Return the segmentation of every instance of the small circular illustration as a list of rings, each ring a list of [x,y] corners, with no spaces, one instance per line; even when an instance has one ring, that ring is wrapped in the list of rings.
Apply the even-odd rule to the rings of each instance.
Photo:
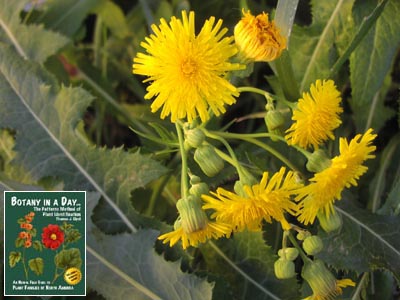
[[[71,267],[66,270],[64,274],[64,278],[65,282],[71,285],[75,285],[79,283],[80,282],[82,278],[82,274],[80,270],[79,269],[75,267]]]

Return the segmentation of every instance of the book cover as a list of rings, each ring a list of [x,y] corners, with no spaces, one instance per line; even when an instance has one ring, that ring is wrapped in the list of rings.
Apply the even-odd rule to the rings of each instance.
[[[85,236],[86,228],[85,211],[86,193],[82,191],[41,192],[35,191],[30,192],[10,191],[4,191],[4,296],[72,296],[82,296],[86,294],[86,254],[85,247],[86,241]]]

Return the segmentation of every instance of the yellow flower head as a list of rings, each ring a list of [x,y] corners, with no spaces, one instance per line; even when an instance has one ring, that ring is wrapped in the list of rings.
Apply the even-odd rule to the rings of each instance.
[[[162,235],[158,237],[159,240],[163,240],[163,243],[168,243],[169,241],[171,247],[177,243],[180,239],[182,242],[182,248],[185,249],[190,246],[197,247],[199,243],[203,243],[210,239],[217,239],[225,235],[229,237],[232,230],[228,225],[215,222],[208,221],[204,228],[193,232],[186,232],[182,227],[178,227],[173,231]]]
[[[305,224],[313,223],[317,214],[321,210],[328,219],[333,209],[333,204],[335,200],[340,200],[342,190],[347,187],[357,186],[357,179],[367,171],[367,167],[363,165],[363,161],[376,157],[371,153],[375,151],[376,147],[370,144],[376,138],[376,134],[372,134],[372,129],[369,129],[364,135],[358,134],[348,143],[345,138],[340,138],[340,154],[332,159],[329,167],[313,176],[310,180],[310,184],[299,189],[296,200],[302,200],[299,204],[299,221]]]
[[[152,25],[153,33],[141,45],[147,53],[138,53],[133,60],[133,73],[148,76],[145,82],[150,82],[144,99],[155,99],[151,106],[152,112],[157,112],[162,106],[161,118],[171,115],[171,121],[175,122],[179,119],[187,119],[189,123],[199,115],[201,120],[205,122],[209,117],[208,110],[209,106],[215,115],[226,112],[224,104],[232,104],[236,101],[234,97],[239,95],[237,89],[224,78],[228,71],[243,69],[242,65],[229,63],[229,58],[236,54],[237,50],[233,42],[233,37],[223,37],[227,31],[226,27],[221,29],[222,19],[215,24],[215,18],[213,17],[206,21],[198,35],[195,34],[195,13],[190,11],[189,16],[182,10],[182,20],[172,17],[168,25],[164,18],[160,20],[160,26]]]
[[[268,14],[264,13],[254,16],[249,12],[251,11],[245,12],[243,9],[243,17],[237,24],[234,29],[235,41],[240,51],[241,55],[246,59],[252,61],[266,61],[266,62],[274,60],[280,56],[282,52],[286,47],[286,40],[280,33],[274,22],[268,20]]]
[[[262,220],[272,223],[272,218],[282,223],[283,229],[290,229],[290,225],[286,220],[284,216],[285,211],[295,215],[296,204],[292,202],[290,198],[300,186],[294,173],[289,171],[284,178],[285,169],[283,166],[279,172],[273,175],[270,179],[267,172],[264,173],[260,183],[252,186],[244,186],[245,197],[236,194],[228,191],[222,188],[218,188],[215,194],[211,192],[212,196],[204,195],[202,197],[205,203],[202,208],[215,210],[211,216],[217,220],[215,221],[226,223],[232,226],[235,231],[242,231],[246,229],[256,231],[260,230]]]
[[[313,291],[313,295],[306,298],[303,300],[331,300],[335,299],[338,295],[342,294],[342,288],[349,286],[355,286],[355,284],[352,280],[348,279],[337,280],[321,260],[316,260],[312,262],[307,262],[304,266],[302,273],[302,277],[307,281]]]
[[[212,238],[217,239],[225,235],[230,236],[232,230],[230,226],[221,223],[217,223],[209,221],[205,213],[201,208],[201,199],[192,195],[187,198],[181,199],[177,202],[177,208],[180,215],[174,226],[176,230],[162,235],[157,239],[164,240],[163,243],[170,242],[171,247],[181,239],[183,250],[190,246],[196,247],[199,243],[203,243]]]
[[[339,115],[343,110],[340,105],[341,101],[340,94],[332,80],[317,80],[315,84],[312,84],[310,90],[311,94],[307,93],[303,93],[303,98],[299,99],[297,107],[293,112],[292,120],[295,121],[287,131],[285,138],[290,145],[298,145],[305,149],[311,145],[317,150],[319,145],[329,138],[334,140],[333,130],[337,128],[341,123]]]

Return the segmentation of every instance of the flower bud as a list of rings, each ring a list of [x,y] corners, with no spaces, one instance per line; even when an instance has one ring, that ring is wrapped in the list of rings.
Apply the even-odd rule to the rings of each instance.
[[[268,14],[264,13],[255,16],[250,13],[243,10],[243,18],[235,25],[234,32],[235,42],[239,50],[239,56],[242,58],[243,62],[260,61],[266,61],[266,62],[274,60],[280,56],[282,52],[286,47],[286,40],[280,33],[274,22],[268,20]]]
[[[296,234],[296,238],[300,241],[303,241],[304,240],[308,237],[312,235],[311,234],[309,231],[303,230],[301,231],[299,231],[297,235]]]
[[[292,247],[288,247],[284,249],[280,249],[278,252],[278,255],[281,257],[286,259],[287,260],[293,261],[294,260],[298,257],[299,253],[299,252],[296,248]]]
[[[285,120],[282,114],[282,113],[277,110],[273,109],[274,110],[268,110],[264,119],[269,133],[274,134],[279,136],[283,136],[283,131],[282,129],[285,122]],[[276,141],[277,139],[271,136],[271,140]]]
[[[321,239],[318,236],[314,235],[309,237],[308,237],[304,240],[303,244],[303,248],[305,252],[309,255],[314,255],[320,252],[323,248],[323,243]]]
[[[317,215],[320,225],[323,230],[328,233],[340,229],[343,223],[341,215],[337,213],[335,209],[334,208],[328,217],[323,211],[319,211]]]
[[[311,172],[316,172],[314,173],[320,172],[327,168],[331,165],[331,161],[327,156],[324,150],[320,149],[317,150],[316,150],[308,157],[308,161],[306,165],[307,170]]]
[[[177,202],[176,206],[180,214],[180,225],[185,233],[190,233],[195,232],[201,230],[205,228],[208,222],[207,216],[201,207],[201,202],[200,198],[191,195],[186,198],[182,198]],[[175,224],[178,226],[179,224]]]
[[[205,145],[203,144],[195,150],[194,155],[194,159],[200,167],[203,172],[209,177],[212,177],[216,175],[222,170],[224,166],[224,162],[223,161],[217,154],[214,149],[211,145]]]
[[[284,258],[279,258],[274,264],[274,270],[275,274],[278,279],[288,279],[293,277],[296,275],[295,270],[295,266],[293,262],[293,261],[282,259]]]
[[[209,188],[207,184],[203,182],[199,182],[201,183],[197,183],[191,186],[189,190],[189,194],[192,195],[199,197],[204,194],[206,194],[209,192]]]
[[[205,135],[202,130],[198,129],[200,128],[195,128],[193,129],[189,129],[185,131],[185,143],[189,146],[193,148],[198,148],[203,143],[205,139]]]

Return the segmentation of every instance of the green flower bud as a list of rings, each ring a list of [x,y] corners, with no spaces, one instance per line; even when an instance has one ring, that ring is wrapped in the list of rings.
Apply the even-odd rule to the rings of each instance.
[[[287,260],[293,261],[294,260],[298,257],[299,253],[299,252],[296,248],[292,247],[288,247],[284,249],[280,249],[278,252],[278,255],[283,258]]]
[[[343,223],[341,215],[337,213],[335,209],[333,209],[333,211],[327,216],[323,211],[319,211],[317,215],[320,225],[323,230],[328,233],[340,229]]]
[[[285,119],[282,113],[277,110],[272,109],[274,110],[268,110],[264,119],[269,133],[275,134],[276,135],[283,136],[283,131],[282,129],[285,122]],[[274,138],[271,138],[271,140],[275,141],[278,139]]]
[[[209,192],[209,188],[207,184],[203,182],[199,182],[201,183],[197,183],[191,186],[189,190],[189,194],[192,195],[199,197],[204,194],[206,194]]]
[[[190,233],[198,231],[204,229],[207,225],[208,221],[207,217],[205,213],[201,207],[201,202],[200,198],[190,195],[189,197],[178,200],[176,206],[179,212],[180,216],[180,224],[183,229],[184,233]]]
[[[203,144],[195,150],[194,157],[194,159],[200,167],[203,172],[209,177],[212,177],[216,175],[222,170],[224,166],[224,162],[223,161],[217,154],[214,149],[211,145],[205,145]]]
[[[205,135],[202,130],[201,130],[197,128],[193,128],[195,129],[190,129],[186,131],[185,132],[185,143],[189,146],[193,148],[198,148],[203,143],[205,139]]]
[[[284,258],[279,258],[274,264],[274,270],[275,274],[278,279],[288,279],[293,277],[296,275],[295,270],[295,265],[293,261],[282,259]]]
[[[305,252],[309,255],[314,255],[320,252],[323,248],[323,243],[321,239],[317,236],[314,235],[306,238],[303,243],[303,248]]]
[[[327,168],[331,165],[331,161],[327,156],[324,150],[320,149],[318,149],[311,154],[306,165],[307,170],[311,172],[320,172]]]
[[[308,237],[312,235],[311,234],[309,231],[304,230],[299,232],[298,233],[296,236],[296,237],[299,241],[303,241],[304,240]]]

